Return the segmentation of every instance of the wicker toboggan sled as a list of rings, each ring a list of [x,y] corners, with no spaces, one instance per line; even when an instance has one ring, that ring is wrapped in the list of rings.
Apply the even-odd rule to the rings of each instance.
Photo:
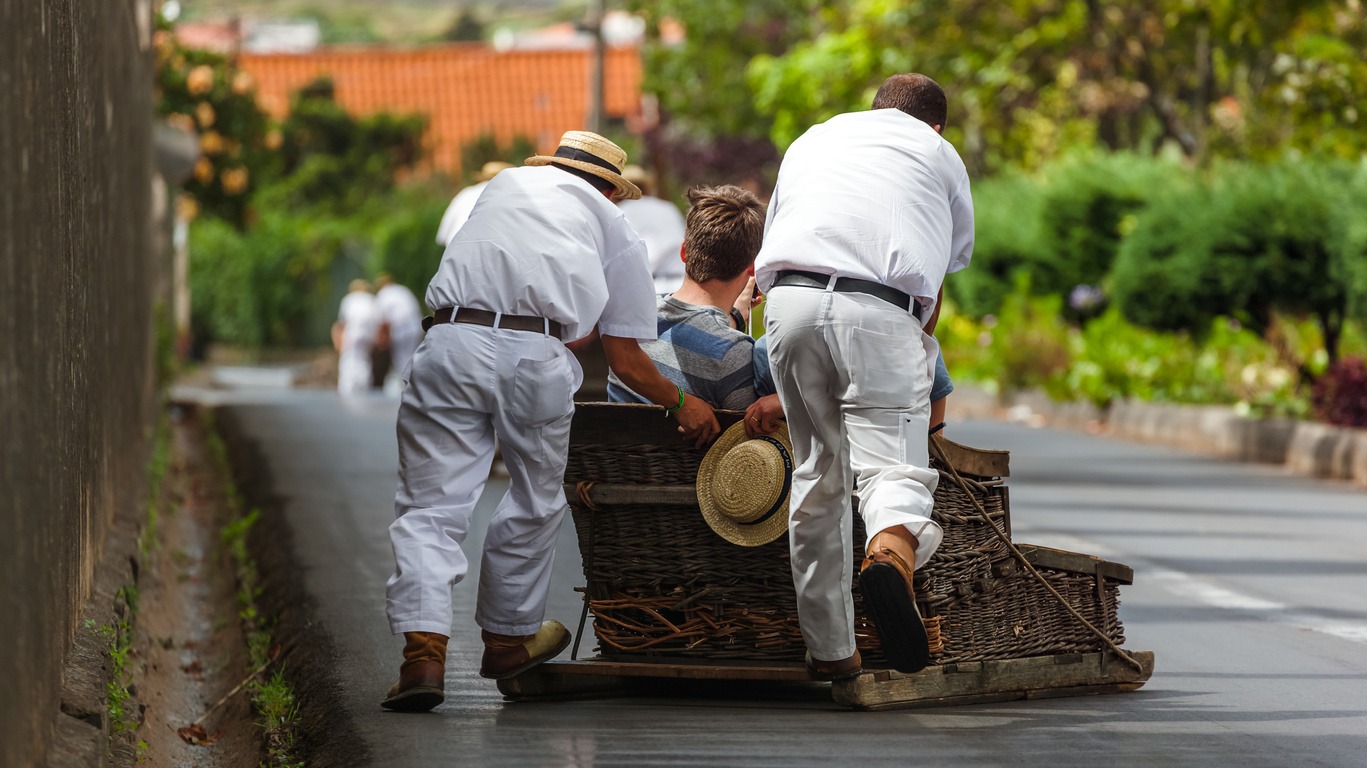
[[[786,537],[754,548],[734,545],[714,533],[699,513],[694,481],[704,452],[683,444],[673,426],[654,406],[580,404],[574,418],[565,484],[587,577],[584,595],[599,653],[591,659],[547,663],[499,686],[510,700],[626,693],[638,678],[806,681]],[[1125,652],[1123,629],[1117,615],[1119,587],[1133,581],[1129,567],[1081,554],[1011,542],[1007,452],[975,450],[937,437],[931,443],[932,466],[942,473],[933,514],[944,530],[943,543],[927,565],[916,572],[916,595],[932,643],[932,665],[913,675],[886,670],[873,627],[864,616],[855,583],[856,635],[866,673],[831,686],[836,702],[863,710],[1125,691],[1140,688],[1153,672],[1152,652]],[[862,558],[865,537],[859,515],[854,514],[855,567]],[[739,413],[718,412],[723,430],[738,420]]]

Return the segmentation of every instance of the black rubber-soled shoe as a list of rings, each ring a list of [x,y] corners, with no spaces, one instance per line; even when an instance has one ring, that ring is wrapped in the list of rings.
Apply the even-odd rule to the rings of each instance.
[[[381,706],[392,711],[408,713],[427,712],[444,702],[444,690],[428,687],[416,687],[389,697],[381,702]]]
[[[888,563],[874,562],[860,573],[860,589],[864,606],[876,628],[883,654],[895,670],[906,673],[918,672],[928,665],[930,658],[928,638],[925,627],[905,579],[897,568]]]

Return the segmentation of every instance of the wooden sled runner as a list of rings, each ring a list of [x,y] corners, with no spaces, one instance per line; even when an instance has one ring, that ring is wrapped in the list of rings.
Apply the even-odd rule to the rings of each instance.
[[[550,662],[498,685],[510,700],[537,700],[637,693],[646,682],[657,693],[663,680],[808,682],[789,566],[787,536],[759,547],[738,547],[715,534],[700,515],[694,484],[703,452],[686,446],[656,406],[580,404],[574,418],[565,485],[584,562],[586,614],[590,612],[598,653],[590,659]],[[865,674],[829,686],[836,703],[865,711],[1129,691],[1141,687],[1153,673],[1153,654],[1123,650],[1123,629],[1117,617],[1120,586],[1132,583],[1131,568],[1087,555],[1016,543],[1010,539],[1007,452],[977,450],[936,437],[931,444],[932,466],[942,473],[933,514],[945,532],[941,548],[915,576],[917,601],[931,639],[932,663],[911,676],[887,669],[873,628],[864,615],[855,578],[856,641],[864,660]],[[865,536],[859,514],[854,514],[854,567],[862,558]],[[717,412],[723,430],[740,419],[739,413]],[[582,618],[573,648],[579,649],[585,624]]]

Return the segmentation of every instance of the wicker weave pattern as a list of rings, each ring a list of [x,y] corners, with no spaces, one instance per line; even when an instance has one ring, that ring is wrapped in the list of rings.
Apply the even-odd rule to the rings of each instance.
[[[1106,650],[1103,642],[1061,608],[1054,597],[1032,578],[1021,572],[1007,577],[991,580],[983,592],[957,604],[942,617],[945,648],[941,661],[970,661]],[[1098,599],[1096,582],[1082,575],[1041,568],[1041,573],[1094,625],[1105,630],[1108,636],[1118,644],[1123,644],[1124,636],[1117,618],[1118,588],[1113,582],[1104,586],[1104,599]]]
[[[564,482],[575,483],[585,481],[647,485],[694,485],[703,452],[682,447],[651,445],[630,446],[574,445],[568,459]]]
[[[601,652],[611,655],[660,655],[697,658],[801,661],[805,648],[798,626],[786,535],[762,547],[744,548],[725,541],[708,528],[696,506],[598,505],[573,497],[570,502],[586,572],[588,597]],[[944,541],[930,563],[916,573],[917,601],[931,634],[934,663],[1014,658],[1061,652],[1086,652],[1101,649],[1101,642],[1070,616],[1040,584],[1014,567],[1014,561],[977,512],[968,494],[942,472],[933,515],[944,530]],[[613,446],[578,445],[572,450],[565,481],[657,485],[692,484],[702,453],[654,445]],[[1072,605],[1119,642],[1124,636],[1117,617],[1118,587],[1083,574],[1041,569]],[[1004,488],[986,478],[970,480],[971,489],[997,525],[1010,527]],[[884,664],[875,632],[864,613],[855,578],[856,641],[869,667]],[[860,515],[852,515],[856,576],[866,538]]]

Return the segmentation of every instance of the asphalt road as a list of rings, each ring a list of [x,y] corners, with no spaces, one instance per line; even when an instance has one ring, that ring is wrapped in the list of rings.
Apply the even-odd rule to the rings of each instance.
[[[384,617],[383,585],[392,567],[385,529],[392,516],[396,400],[380,398],[344,403],[328,392],[252,392],[231,408],[268,460],[298,547],[298,565],[321,622],[340,650],[341,702],[376,766],[907,766],[1367,766],[1367,491],[1289,475],[1279,468],[1232,464],[1170,450],[1074,433],[986,422],[954,424],[947,434],[964,444],[1012,450],[1011,504],[1015,540],[1091,553],[1133,566],[1137,582],[1121,591],[1129,649],[1156,651],[1157,672],[1145,688],[1128,694],[875,713],[835,709],[821,686],[702,688],[664,697],[549,703],[504,703],[492,682],[478,678],[478,631],[472,624],[474,579],[455,589],[456,624],[447,671],[448,701],[428,716],[385,713],[377,704],[395,676],[402,642],[389,634]],[[567,517],[548,614],[573,627],[580,605],[572,587],[582,582],[579,558]],[[505,484],[494,480],[487,488],[479,512],[485,522]],[[476,523],[469,542],[477,556],[481,524]]]

